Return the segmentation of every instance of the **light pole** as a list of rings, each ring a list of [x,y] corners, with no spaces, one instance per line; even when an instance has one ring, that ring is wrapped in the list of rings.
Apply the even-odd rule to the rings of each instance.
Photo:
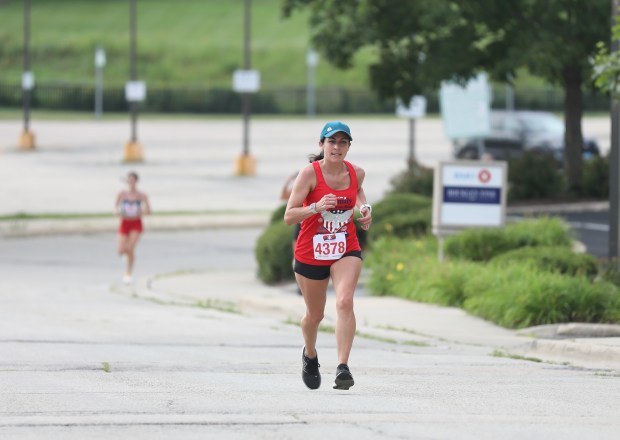
[[[609,227],[609,258],[610,262],[615,261],[616,268],[620,270],[620,262],[618,259],[620,244],[620,178],[619,176],[620,168],[620,104],[618,98],[612,95],[611,102],[611,135],[610,158],[610,187],[609,200],[610,204]],[[620,5],[620,0],[612,0],[611,22],[611,26],[614,26],[614,17],[618,14]],[[612,53],[617,52],[619,48],[620,44],[618,40],[612,40],[611,45],[611,49]]]
[[[307,116],[311,117],[315,116],[316,112],[315,97],[315,88],[314,79],[315,69],[318,63],[318,56],[317,52],[310,48],[307,53],[306,59],[307,69],[307,88],[306,92]]]
[[[251,0],[245,0],[244,5],[244,57],[243,70],[238,70],[233,73],[233,89],[242,94],[243,135],[243,150],[241,155],[237,158],[235,166],[235,174],[244,176],[255,174],[256,160],[250,155],[249,138],[249,125],[251,113],[251,93],[258,91],[260,84],[260,77],[257,71],[251,70],[250,34],[251,28]]]
[[[409,135],[409,152],[407,162],[409,172],[413,170],[417,162],[415,158],[415,120],[425,116],[426,112],[426,98],[421,95],[414,95],[411,99],[408,105],[406,107],[400,98],[397,99],[396,110],[396,116],[407,118],[409,121],[408,127]]]
[[[513,111],[514,109],[514,79],[512,75],[508,73],[507,77],[506,88],[506,111]]]
[[[95,52],[95,117],[100,120],[103,110],[103,68],[106,63],[106,55],[104,49],[100,47],[98,47]]]
[[[35,148],[35,138],[34,133],[30,131],[30,114],[31,92],[34,87],[34,75],[30,68],[30,0],[24,0],[24,9],[23,13],[24,17],[23,30],[23,70],[22,77],[23,111],[23,130],[20,136],[19,145],[20,149],[27,150],[31,150]]]
[[[131,117],[131,137],[129,142],[125,145],[124,152],[124,162],[139,162],[143,161],[143,148],[137,139],[137,132],[138,102],[144,100],[146,91],[144,83],[137,80],[136,55],[137,50],[136,19],[137,12],[136,9],[136,0],[130,0],[130,76],[131,80],[126,84],[125,89],[126,100],[129,102]]]
[[[251,67],[250,34],[251,28],[251,0],[245,0],[244,5],[244,64],[244,70],[248,71]],[[244,93],[242,96],[243,128],[244,126],[243,135],[243,156],[249,156],[249,122],[251,110],[251,97],[249,93]]]

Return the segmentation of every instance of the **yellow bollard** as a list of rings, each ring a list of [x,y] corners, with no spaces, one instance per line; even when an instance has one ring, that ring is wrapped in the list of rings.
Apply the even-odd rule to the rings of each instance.
[[[19,143],[19,148],[23,150],[31,150],[35,149],[35,136],[33,132],[29,131],[23,131],[20,136]]]
[[[239,176],[254,176],[256,172],[256,159],[250,155],[246,155],[242,154],[236,159],[235,168],[235,174]]]
[[[139,142],[135,141],[129,141],[126,145],[125,143],[123,162],[141,162],[144,160],[143,151],[143,147]]]

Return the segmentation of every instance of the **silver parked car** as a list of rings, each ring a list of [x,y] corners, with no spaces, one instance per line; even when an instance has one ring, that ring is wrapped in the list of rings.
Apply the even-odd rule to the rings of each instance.
[[[457,146],[456,157],[460,159],[479,159],[482,153],[487,153],[497,160],[508,160],[522,155],[524,151],[535,151],[552,156],[561,167],[564,160],[564,122],[553,113],[540,111],[504,111],[492,110],[490,117],[490,133],[479,142],[471,139]],[[601,154],[596,140],[584,137],[583,154],[584,160]]]

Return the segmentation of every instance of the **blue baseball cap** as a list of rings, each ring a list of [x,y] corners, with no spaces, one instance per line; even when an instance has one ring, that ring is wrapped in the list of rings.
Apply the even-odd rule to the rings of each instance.
[[[351,135],[350,128],[345,123],[338,121],[333,121],[325,124],[321,132],[320,139],[322,140],[325,138],[333,136],[336,132],[344,132],[348,137],[351,142],[353,140]]]

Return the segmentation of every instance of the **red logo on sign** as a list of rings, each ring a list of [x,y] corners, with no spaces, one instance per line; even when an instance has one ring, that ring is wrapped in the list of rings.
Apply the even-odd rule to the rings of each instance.
[[[478,175],[479,180],[483,183],[488,183],[491,178],[491,174],[488,170],[484,169],[480,171]]]

